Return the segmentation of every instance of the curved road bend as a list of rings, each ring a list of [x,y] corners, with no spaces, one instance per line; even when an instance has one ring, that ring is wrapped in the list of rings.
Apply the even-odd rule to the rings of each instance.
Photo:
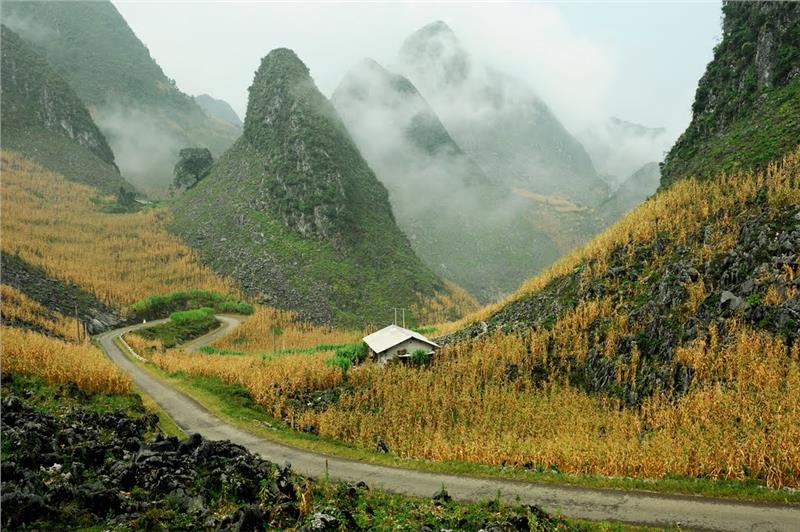
[[[429,497],[444,485],[451,496],[457,499],[473,501],[495,497],[498,493],[509,502],[537,505],[550,512],[560,511],[564,516],[592,520],[606,520],[666,527],[678,526],[690,529],[743,531],[800,531],[800,507],[742,502],[686,496],[663,495],[649,492],[595,489],[551,484],[480,478],[396,468],[349,460],[294,448],[258,437],[224,422],[193,399],[153,376],[128,358],[112,340],[133,329],[151,326],[157,321],[110,331],[98,337],[100,344],[109,357],[126,371],[140,388],[157,402],[187,434],[197,432],[210,439],[228,439],[274,462],[290,462],[297,473],[314,477],[323,475],[327,466],[331,478],[354,482],[362,480],[373,486],[397,493]],[[220,329],[189,344],[189,348],[196,349],[221,337],[240,323],[235,317],[217,316],[224,324]]]

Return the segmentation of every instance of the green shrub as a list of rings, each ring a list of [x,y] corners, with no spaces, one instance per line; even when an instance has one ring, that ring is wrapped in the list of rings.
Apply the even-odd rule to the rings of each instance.
[[[170,320],[177,323],[182,324],[197,321],[201,321],[211,319],[214,317],[214,309],[209,307],[205,307],[197,309],[173,312],[170,316]]]
[[[232,294],[222,294],[205,290],[191,290],[152,295],[130,306],[130,319],[135,321],[159,319],[176,312],[204,308],[212,308],[215,312],[226,313],[252,314],[253,310],[252,305],[242,301]]]
[[[165,347],[170,348],[203,335],[212,330],[218,324],[213,309],[208,307],[198,309],[173,312],[168,322],[136,331],[133,333],[148,339],[159,339]]]
[[[364,341],[357,343],[345,345],[337,349],[335,356],[348,359],[352,364],[361,363],[365,360],[368,352],[368,346]]]
[[[431,357],[430,353],[423,349],[418,349],[412,352],[411,359],[411,363],[416,366],[421,366],[425,365],[430,361]]]

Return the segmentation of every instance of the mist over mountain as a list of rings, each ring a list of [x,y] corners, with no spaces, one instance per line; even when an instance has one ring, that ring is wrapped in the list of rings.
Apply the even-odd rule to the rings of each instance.
[[[634,208],[638,206],[657,191],[660,183],[660,170],[658,162],[648,162],[625,179],[621,183],[611,196],[602,204],[598,208],[599,213],[609,224],[621,217]]]
[[[223,100],[214,98],[207,94],[202,94],[193,97],[195,101],[210,118],[214,118],[240,128],[243,126],[243,122],[232,108],[229,103]]]
[[[371,59],[365,59],[348,72],[332,97],[332,101],[365,158],[389,191],[391,203],[399,225],[408,236],[415,251],[428,266],[440,275],[455,281],[483,301],[493,300],[514,289],[535,267],[552,258],[554,245],[545,235],[537,234],[526,219],[526,201],[513,195],[507,186],[493,183],[453,139],[425,99],[407,78],[390,72]]]
[[[33,46],[72,87],[85,104],[116,154],[117,164],[133,183],[151,189],[166,189],[172,179],[172,168],[177,160],[177,153],[182,147],[193,146],[208,147],[216,155],[220,155],[238,136],[237,128],[221,121],[210,119],[193,99],[179,90],[174,81],[168,78],[113,5],[109,2],[33,2],[3,2],[4,22],[31,42]]]
[[[564,127],[543,100],[526,84],[513,76],[476,62],[445,23],[437,21],[422,28],[407,38],[400,49],[398,67],[420,90],[454,138],[492,180],[539,194],[562,194],[583,205],[595,205],[606,197],[606,184],[599,178],[585,149]]]
[[[304,318],[319,322],[351,325],[384,321],[389,307],[411,307],[423,299],[449,294],[449,289],[415,255],[405,235],[396,226],[386,190],[364,160],[331,103],[319,92],[302,61],[289,49],[276,49],[264,57],[251,86],[242,137],[223,155],[209,175],[182,196],[176,204],[174,229],[217,271],[237,279],[244,290],[259,297],[263,303],[298,311]]]
[[[670,140],[664,127],[648,127],[623,120],[616,117],[610,117],[608,120],[586,129],[577,135],[590,155],[597,170],[614,190],[631,175],[646,164],[652,162],[660,162],[669,146]]]
[[[114,154],[85,107],[73,90],[18,34],[2,24],[2,52],[1,96],[2,118],[0,122],[3,147],[14,150],[71,179],[92,185],[107,193],[116,193],[120,186],[129,187],[120,174],[115,162]]]

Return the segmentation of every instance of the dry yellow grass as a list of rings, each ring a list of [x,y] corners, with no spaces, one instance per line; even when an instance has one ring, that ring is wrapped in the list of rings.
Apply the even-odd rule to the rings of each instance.
[[[67,180],[61,176],[45,170],[12,152],[4,151],[0,155],[2,166],[2,249],[4,253],[18,254],[29,263],[43,268],[54,277],[70,281],[91,292],[107,304],[118,308],[152,294],[188,289],[206,289],[221,292],[234,292],[231,285],[195,260],[192,251],[177,238],[168,234],[163,228],[168,219],[168,212],[159,209],[129,214],[109,214],[101,211],[101,206],[90,200],[97,192],[90,188]]]
[[[603,269],[608,253],[614,248],[625,245],[634,250],[637,244],[651,241],[661,230],[675,234],[677,243],[683,243],[716,211],[729,209],[753,198],[759,190],[766,189],[769,206],[800,202],[800,187],[798,183],[800,172],[800,146],[778,163],[772,163],[764,173],[746,172],[722,175],[712,180],[683,179],[672,185],[668,191],[654,196],[587,243],[559,260],[537,276],[525,282],[518,291],[504,299],[468,315],[462,319],[437,325],[440,332],[450,332],[476,321],[484,320],[515,299],[542,289],[553,279],[568,274],[581,264],[592,262],[595,269]],[[738,227],[735,219],[724,217],[715,222],[704,251],[707,257],[735,241]]]
[[[260,353],[287,348],[307,348],[322,344],[343,344],[358,341],[363,336],[361,331],[347,331],[334,329],[324,326],[318,326],[298,320],[296,313],[286,310],[282,310],[256,305],[253,315],[247,318],[245,322],[228,335],[215,343],[215,347],[228,350]],[[277,331],[278,335],[273,335],[273,331]]]
[[[75,319],[66,317],[58,313],[50,311],[15,288],[4,284],[0,284],[0,302],[2,306],[2,319],[5,324],[9,320],[16,320],[40,327],[64,339],[76,342],[78,341],[78,325]]]
[[[2,371],[40,377],[49,383],[58,383],[73,382],[81,389],[88,392],[105,393],[127,393],[131,391],[131,380],[97,348],[90,344],[78,345],[55,339],[30,331],[10,327],[2,326],[0,330],[2,349]]]
[[[679,346],[673,359],[690,368],[694,375],[688,391],[681,396],[656,394],[643,400],[640,408],[630,408],[616,399],[588,394],[569,381],[570,364],[580,364],[592,347],[613,363],[612,382],[634,386],[642,361],[635,346],[630,357],[617,357],[618,340],[641,333],[640,324],[629,318],[623,307],[629,294],[624,293],[582,302],[561,316],[550,329],[531,330],[527,335],[492,334],[473,342],[453,345],[440,351],[429,368],[359,366],[349,372],[345,388],[341,371],[324,364],[327,355],[293,355],[265,361],[252,358],[170,353],[153,357],[163,369],[213,377],[244,386],[268,412],[287,419],[295,426],[315,425],[321,435],[372,449],[380,437],[400,456],[436,460],[458,460],[495,464],[552,466],[569,473],[657,478],[673,475],[731,479],[756,479],[774,487],[800,486],[800,345],[789,347],[780,336],[752,328],[731,317],[720,324],[724,339],[714,325],[696,340]],[[730,216],[711,217],[719,209],[731,211],[755,197],[758,190],[767,190],[766,210],[800,203],[800,150],[760,175],[742,174],[704,182],[687,180],[656,196],[585,247],[526,284],[521,294],[541,289],[557,276],[574,272],[579,263],[587,266],[581,273],[583,283],[606,269],[609,250],[646,244],[662,231],[675,235],[676,245],[689,246],[700,257],[713,257],[731,245],[740,225]],[[790,266],[781,273],[786,278],[766,291],[765,299],[774,304],[797,295],[782,281],[795,279],[799,272]],[[337,402],[321,408],[309,408],[307,392],[338,388],[345,391]],[[699,281],[687,284],[686,312],[694,312],[710,288]],[[688,237],[712,219],[704,241],[690,243]],[[601,338],[589,333],[591,323],[606,322],[609,333]],[[461,323],[489,316],[499,305],[482,311]],[[648,266],[655,270],[668,258],[655,255]]]
[[[128,345],[138,354],[143,357],[148,358],[154,353],[162,353],[166,351],[161,341],[157,339],[146,339],[135,334],[128,333],[123,336],[123,338]]]
[[[326,360],[331,356],[330,352],[311,354],[288,355],[265,360],[245,355],[209,355],[201,353],[173,350],[163,354],[153,353],[150,358],[157,366],[168,372],[181,371],[191,376],[200,376],[217,378],[228,384],[236,384],[246,388],[257,402],[275,417],[284,418],[288,417],[294,426],[298,426],[296,420],[298,416],[291,404],[291,400],[301,394],[315,390],[327,389],[341,385],[343,376],[340,369],[326,364]]]
[[[352,369],[347,382],[357,391],[343,395],[339,402],[319,412],[306,408],[307,392],[334,388],[342,384],[342,372],[324,363],[329,354],[287,356],[265,361],[246,356],[221,356],[171,351],[151,358],[161,369],[214,378],[244,387],[265,410],[297,427],[315,424],[322,435],[370,448],[382,437],[399,456],[436,460],[457,460],[495,464],[556,466],[561,471],[582,474],[660,478],[670,475],[700,476],[731,479],[761,479],[771,486],[800,486],[800,452],[795,443],[800,437],[800,359],[796,345],[790,353],[779,340],[735,324],[735,339],[728,345],[699,342],[683,349],[677,356],[698,373],[691,391],[677,402],[659,395],[646,400],[640,412],[623,407],[617,400],[590,396],[565,382],[553,379],[538,384],[524,374],[510,384],[504,377],[510,363],[528,369],[540,355],[529,353],[520,337],[498,334],[471,346],[461,345],[441,351],[432,367],[423,371],[401,366],[381,367],[366,365]],[[619,367],[618,379],[630,379],[630,367]]]

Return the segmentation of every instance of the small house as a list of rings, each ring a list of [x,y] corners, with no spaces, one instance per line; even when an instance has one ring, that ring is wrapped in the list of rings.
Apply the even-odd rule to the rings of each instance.
[[[433,354],[438,345],[421,334],[396,325],[390,325],[363,338],[370,350],[369,354],[371,359],[384,364],[392,359],[408,360],[415,351],[422,349],[428,354]]]

